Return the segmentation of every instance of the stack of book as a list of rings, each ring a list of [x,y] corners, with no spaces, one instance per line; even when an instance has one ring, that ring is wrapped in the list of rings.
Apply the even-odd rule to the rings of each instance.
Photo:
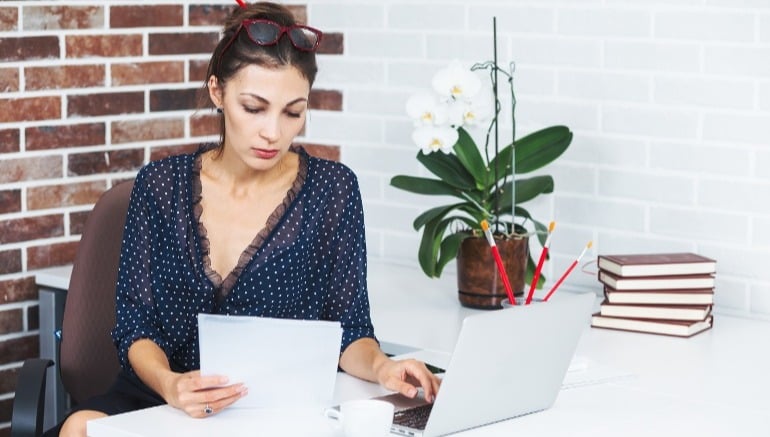
[[[712,309],[715,283],[716,261],[693,253],[659,253],[655,254],[598,255],[598,280],[603,284],[605,298],[600,307],[600,311],[592,316],[592,326],[604,328],[688,337],[711,328],[713,321]]]

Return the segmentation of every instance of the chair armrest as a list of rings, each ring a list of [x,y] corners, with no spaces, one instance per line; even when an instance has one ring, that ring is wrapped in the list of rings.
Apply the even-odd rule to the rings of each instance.
[[[19,374],[13,405],[11,425],[11,437],[38,437],[42,435],[43,419],[43,407],[45,399],[46,369],[54,363],[47,359],[28,359],[24,363]]]

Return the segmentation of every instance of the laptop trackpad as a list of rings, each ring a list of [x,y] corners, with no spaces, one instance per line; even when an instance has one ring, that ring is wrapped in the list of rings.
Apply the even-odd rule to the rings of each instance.
[[[429,403],[424,398],[422,394],[422,390],[420,390],[419,394],[413,399],[405,396],[399,393],[395,393],[374,398],[374,399],[383,400],[389,402],[393,404],[395,408],[395,412],[398,412],[407,409],[427,404]]]

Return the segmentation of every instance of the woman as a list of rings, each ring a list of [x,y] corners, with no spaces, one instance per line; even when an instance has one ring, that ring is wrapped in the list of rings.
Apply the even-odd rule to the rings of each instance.
[[[172,157],[149,164],[138,173],[132,194],[122,248],[117,289],[117,321],[113,336],[123,370],[108,393],[80,405],[62,425],[60,436],[84,436],[87,420],[167,403],[196,418],[215,414],[248,394],[248,388],[223,376],[200,376],[196,314],[207,313],[340,321],[343,329],[339,366],[348,373],[414,398],[420,385],[429,401],[435,397],[440,381],[415,360],[394,361],[383,355],[373,334],[366,285],[366,260],[362,205],[355,175],[344,165],[310,157],[292,142],[304,127],[310,90],[317,70],[315,56],[322,32],[296,23],[289,9],[273,3],[259,3],[237,9],[225,24],[223,36],[210,60],[206,90],[221,116],[221,143],[203,147],[194,154]]]

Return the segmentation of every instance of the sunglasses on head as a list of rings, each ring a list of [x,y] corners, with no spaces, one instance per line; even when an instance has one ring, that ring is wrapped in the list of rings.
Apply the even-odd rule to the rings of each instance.
[[[308,26],[296,24],[288,26],[283,26],[271,20],[263,19],[246,19],[241,22],[239,27],[225,46],[220,55],[220,63],[223,56],[243,29],[245,29],[250,40],[254,43],[260,46],[268,46],[277,44],[282,37],[286,35],[294,47],[298,50],[306,52],[315,52],[319,46],[323,33],[319,30]]]
[[[277,44],[281,37],[285,34],[288,36],[293,46],[299,50],[304,51],[313,52],[318,48],[323,34],[320,30],[308,26],[296,24],[289,26],[282,26],[273,21],[265,19],[247,19],[242,22],[240,27],[236,32],[233,38],[243,29],[245,28],[250,39],[256,44],[262,46],[267,46]]]

